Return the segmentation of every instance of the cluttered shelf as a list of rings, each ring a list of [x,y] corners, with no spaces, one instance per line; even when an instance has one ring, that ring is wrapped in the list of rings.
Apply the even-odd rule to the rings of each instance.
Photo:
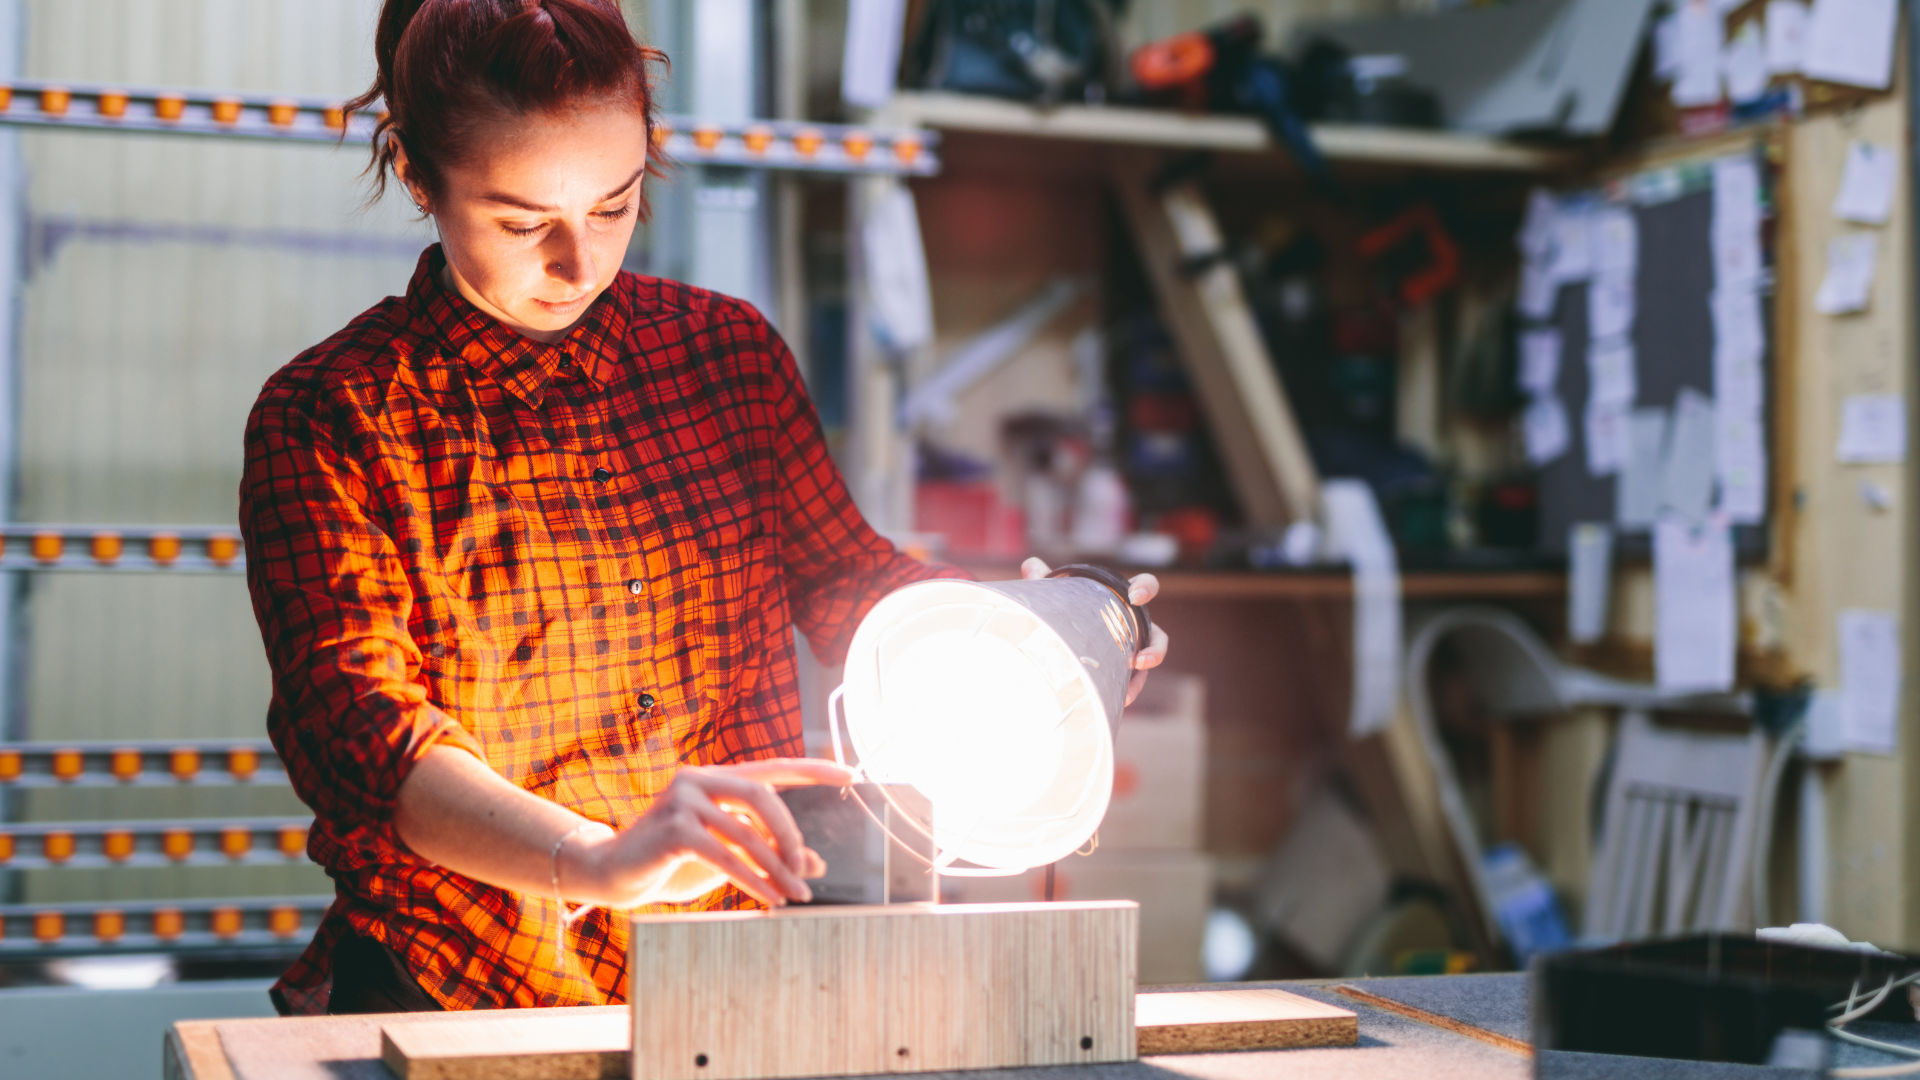
[[[1062,104],[1047,108],[980,96],[939,92],[903,92],[896,95],[884,114],[887,123],[939,129],[1183,150],[1278,154],[1282,152],[1259,119],[1241,116],[1198,114],[1172,110]],[[1330,160],[1341,163],[1406,165],[1465,171],[1551,173],[1571,165],[1572,157],[1563,151],[1466,133],[1346,124],[1320,123],[1309,128],[1316,147]]]
[[[1262,571],[1152,569],[1161,582],[1161,598],[1171,600],[1207,599],[1214,600],[1332,599],[1352,596],[1352,576],[1343,566],[1325,569]],[[1565,569],[1441,569],[1407,572],[1400,577],[1401,596],[1407,600],[1553,600],[1564,596],[1567,589]],[[1005,580],[1019,577],[1018,564],[998,561],[980,562],[961,560],[959,566],[983,580]],[[1128,574],[1142,572],[1142,568],[1126,568]]]

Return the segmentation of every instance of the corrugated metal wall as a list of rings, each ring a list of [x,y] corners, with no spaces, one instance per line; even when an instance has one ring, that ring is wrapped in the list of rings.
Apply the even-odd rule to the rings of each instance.
[[[385,295],[402,291],[419,250],[432,236],[397,196],[363,213],[365,149],[267,145],[183,138],[30,132],[22,136],[32,225],[20,340],[20,440],[16,518],[27,521],[230,524],[236,521],[243,422],[265,376]],[[158,738],[262,734],[269,679],[243,582],[238,579],[68,574],[32,576],[27,611],[24,732],[33,739]],[[27,4],[25,77],[346,97],[369,81],[374,0],[35,0]],[[222,868],[28,874],[24,900],[328,891],[315,869]],[[78,818],[303,812],[286,790],[46,791],[25,802],[25,817]]]

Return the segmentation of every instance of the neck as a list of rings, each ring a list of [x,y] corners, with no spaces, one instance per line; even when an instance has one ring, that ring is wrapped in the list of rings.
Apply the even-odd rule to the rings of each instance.
[[[459,274],[450,259],[445,258],[443,248],[443,261],[437,275],[439,282],[446,288],[459,294],[475,307],[524,337],[547,344],[556,344],[562,340],[583,320],[591,306],[583,310],[581,316],[568,326],[554,330],[538,330],[520,324],[490,303]]]

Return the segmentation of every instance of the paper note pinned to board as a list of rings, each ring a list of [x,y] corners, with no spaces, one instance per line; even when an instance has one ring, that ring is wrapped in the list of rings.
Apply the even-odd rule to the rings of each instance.
[[[1628,450],[1616,487],[1616,522],[1624,529],[1645,529],[1653,524],[1664,495],[1664,461],[1669,412],[1663,408],[1643,408],[1630,411],[1628,418]]]
[[[1808,7],[1804,0],[1769,0],[1765,10],[1766,56],[1769,73],[1782,75],[1797,73],[1801,70],[1804,56],[1808,16]]]
[[[1591,281],[1588,291],[1588,320],[1590,337],[1595,341],[1620,337],[1628,333],[1634,324],[1636,312],[1635,282],[1631,276],[1616,274],[1597,274]]]
[[[1623,278],[1630,281],[1637,270],[1638,250],[1638,231],[1633,212],[1625,206],[1608,205],[1594,212],[1592,222],[1595,273]]]
[[[1828,316],[1864,311],[1870,305],[1877,255],[1877,238],[1870,234],[1854,234],[1829,240],[1827,270],[1815,298],[1815,308]]]
[[[1896,0],[1815,0],[1810,11],[1802,70],[1808,78],[1876,89],[1887,89],[1891,76],[1897,7]]]
[[[1742,26],[1727,45],[1723,55],[1722,64],[1729,98],[1736,104],[1744,104],[1756,100],[1765,93],[1769,80],[1765,43],[1758,23],[1750,21]]]
[[[1522,391],[1535,396],[1549,394],[1554,391],[1558,379],[1562,348],[1562,340],[1558,331],[1549,329],[1537,329],[1523,332],[1520,336],[1520,361],[1519,384]]]
[[[1630,405],[1637,395],[1636,352],[1630,339],[1622,337],[1610,340],[1593,342],[1588,349],[1589,401],[1612,406]]]
[[[1907,446],[1907,421],[1905,400],[1899,395],[1852,395],[1842,401],[1840,432],[1836,448],[1836,457],[1840,462],[1850,464],[1898,464],[1905,461]]]
[[[1716,453],[1717,433],[1714,401],[1691,388],[1682,388],[1677,397],[1663,467],[1664,481],[1661,505],[1689,523],[1697,523],[1705,518],[1711,505],[1716,474]]]
[[[1584,428],[1589,475],[1598,477],[1616,474],[1624,465],[1630,452],[1629,409],[1625,403],[1611,403],[1590,397],[1585,411]]]
[[[1683,0],[1676,14],[1675,44],[1677,73],[1671,88],[1672,101],[1678,108],[1691,108],[1716,104],[1721,99],[1721,51],[1723,36],[1723,19],[1709,0]]]
[[[1716,466],[1719,489],[1717,508],[1736,524],[1756,524],[1764,518],[1766,500],[1765,481],[1767,473],[1767,456],[1762,418],[1757,411],[1734,411],[1721,402],[1716,405]]]
[[[1655,524],[1653,552],[1656,600],[1655,643],[1656,683],[1665,692],[1718,692],[1732,689],[1736,641],[1736,608],[1734,584],[1734,558],[1730,528],[1723,519],[1714,518],[1695,526],[1668,516]]]
[[[1886,612],[1852,609],[1840,611],[1836,624],[1840,678],[1841,741],[1848,749],[1885,754],[1895,753],[1901,682],[1899,628],[1895,615]]]
[[[1524,441],[1529,462],[1537,466],[1548,464],[1565,453],[1570,439],[1569,422],[1564,404],[1556,395],[1546,395],[1534,399],[1523,413],[1522,421]]]
[[[1899,160],[1893,149],[1862,141],[1850,143],[1843,168],[1841,188],[1832,208],[1835,216],[1843,220],[1867,225],[1883,225],[1889,220],[1898,172]]]

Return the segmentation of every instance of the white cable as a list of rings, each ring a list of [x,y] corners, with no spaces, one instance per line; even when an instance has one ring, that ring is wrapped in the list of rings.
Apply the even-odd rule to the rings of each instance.
[[[1827,1022],[1830,1028],[1838,1028],[1854,1020],[1871,1013],[1889,996],[1894,987],[1894,978],[1890,975],[1886,983],[1866,1004],[1858,1006]],[[1850,1002],[1856,999],[1850,998]]]
[[[1769,922],[1769,889],[1770,851],[1773,833],[1774,815],[1778,792],[1787,765],[1806,732],[1805,720],[1797,720],[1782,733],[1775,746],[1761,785],[1756,820],[1758,832],[1751,859],[1752,903],[1756,927],[1766,927]]]

